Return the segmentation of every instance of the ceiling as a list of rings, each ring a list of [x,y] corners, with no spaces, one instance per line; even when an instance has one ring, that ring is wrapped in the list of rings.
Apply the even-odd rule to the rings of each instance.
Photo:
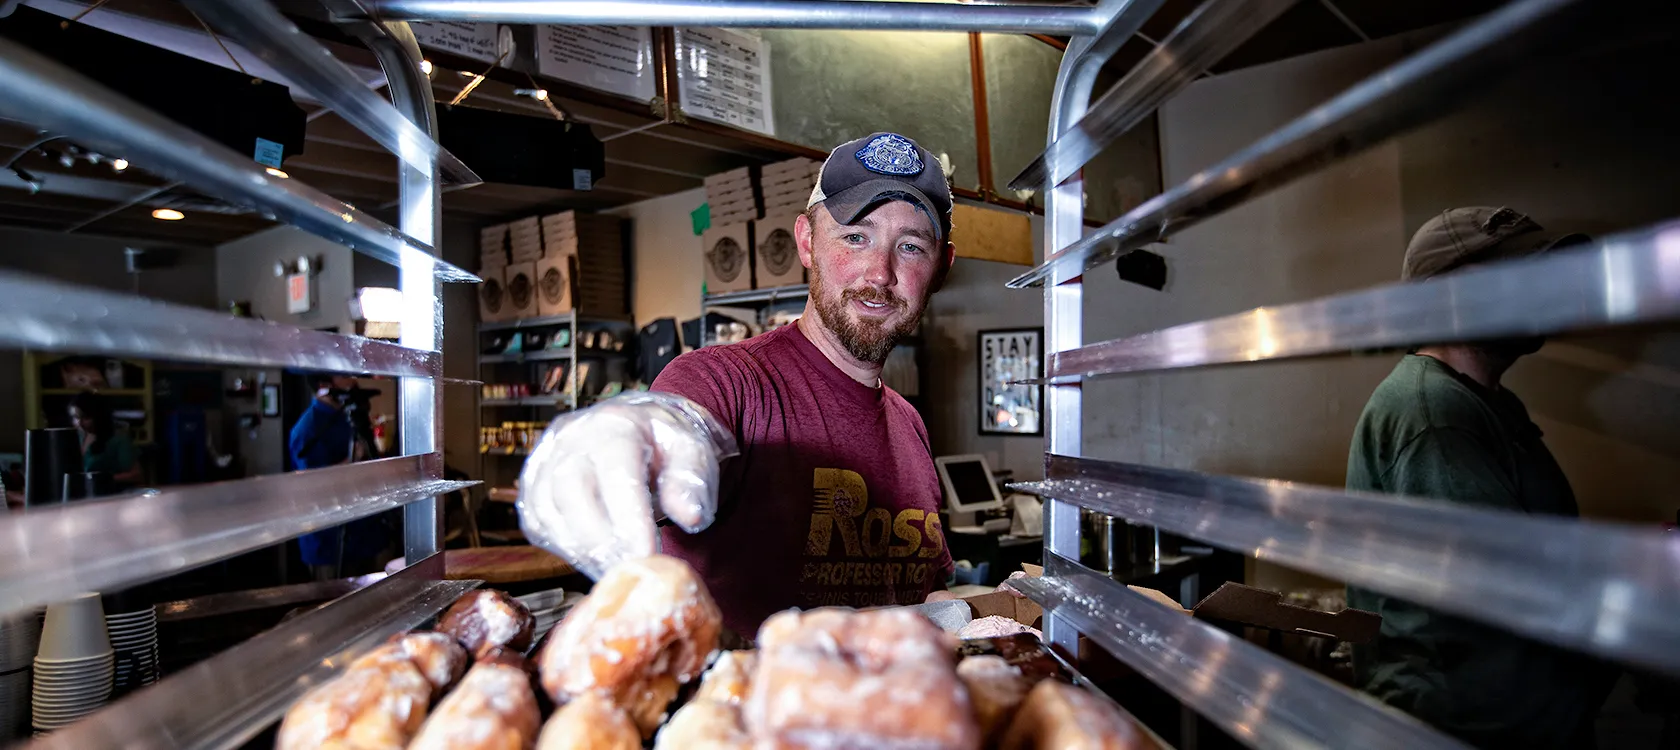
[[[650,112],[637,111],[639,105],[550,81],[542,82],[571,121],[588,124],[605,143],[607,171],[594,190],[585,192],[493,184],[446,192],[443,202],[446,218],[486,222],[572,208],[595,210],[699,187],[704,175],[748,164],[761,164],[795,155],[821,155],[811,149],[704,123],[664,124]],[[64,142],[46,143],[49,155],[29,148],[40,139],[31,127],[0,120],[0,166],[9,159],[38,179],[41,189],[33,193],[8,170],[0,170],[0,224],[193,244],[218,244],[272,226],[268,222],[147,174],[138,165],[116,174],[109,165],[71,157],[64,165]],[[1465,18],[1501,5],[1497,0],[1302,0],[1213,69],[1213,74]],[[395,158],[336,115],[312,103],[299,102],[309,114],[305,151],[285,161],[286,171],[314,187],[376,215],[389,216],[397,198]],[[514,93],[534,84],[520,72],[497,71],[474,91],[464,104],[543,117],[553,116],[542,103]],[[1202,0],[1167,0],[1164,6],[1112,60],[1110,70],[1122,74],[1151,50]],[[196,32],[196,21],[172,0],[118,0],[94,12],[119,25],[125,17]],[[313,13],[298,22],[370,81],[381,78],[371,55]],[[434,92],[439,102],[449,102],[483,65],[432,54]],[[176,207],[189,215],[185,221],[161,222],[150,215],[157,207]],[[313,6],[288,1],[283,8],[306,11]],[[250,55],[230,44],[236,55]]]

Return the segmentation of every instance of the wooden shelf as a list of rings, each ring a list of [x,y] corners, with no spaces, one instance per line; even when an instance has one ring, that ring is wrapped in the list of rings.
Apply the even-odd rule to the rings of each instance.
[[[137,388],[131,389],[127,388],[119,389],[94,388],[90,389],[72,388],[44,388],[39,391],[43,395],[76,395],[86,391],[92,391],[99,394],[109,396],[125,396],[142,397],[150,394],[147,389]]]

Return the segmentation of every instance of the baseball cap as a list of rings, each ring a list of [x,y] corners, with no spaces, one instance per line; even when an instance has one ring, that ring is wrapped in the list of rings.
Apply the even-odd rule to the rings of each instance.
[[[1505,207],[1466,207],[1447,210],[1425,222],[1413,236],[1405,252],[1402,269],[1402,280],[1410,281],[1442,275],[1470,265],[1534,255],[1560,247],[1592,241],[1588,236],[1576,233],[1563,234],[1549,233],[1527,215]]]
[[[822,203],[838,223],[850,225],[880,203],[890,200],[906,200],[921,209],[938,228],[941,242],[948,241],[953,201],[951,191],[938,160],[928,151],[907,137],[892,132],[879,132],[842,144],[833,150],[823,164],[806,208]]]

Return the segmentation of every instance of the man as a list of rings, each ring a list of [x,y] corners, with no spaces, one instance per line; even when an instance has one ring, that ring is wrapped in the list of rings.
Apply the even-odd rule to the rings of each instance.
[[[345,408],[358,383],[353,376],[321,374],[311,379],[316,393],[308,408],[290,431],[288,449],[295,469],[302,470],[334,466],[365,458],[366,446],[360,444],[350,415]],[[298,539],[302,559],[318,579],[326,580],[377,569],[377,556],[384,548],[387,536],[382,518],[376,515],[330,529],[305,535]]]
[[[938,515],[942,497],[924,425],[912,406],[880,381],[881,368],[896,342],[913,331],[952,263],[950,189],[934,156],[901,134],[878,133],[837,147],[825,162],[805,213],[794,225],[798,254],[810,277],[808,304],[799,322],[739,344],[695,350],[675,359],[653,382],[653,395],[635,395],[594,407],[551,427],[522,474],[521,521],[528,535],[598,577],[615,561],[654,551],[653,503],[687,532],[665,529],[662,550],[688,561],[705,580],[732,631],[750,636],[769,614],[791,607],[916,604],[942,588],[952,565]]]
[[[1501,377],[1519,357],[1539,351],[1544,339],[1532,338],[1423,346],[1408,354],[1373,393],[1357,425],[1349,455],[1347,488],[1410,495],[1514,512],[1575,517],[1578,513],[1571,487],[1518,398],[1500,385]],[[1354,651],[1355,680],[1362,689],[1477,746],[1493,748],[1590,747],[1596,713],[1614,679],[1614,672],[1586,658],[1468,620],[1350,586],[1349,605],[1383,615],[1379,639]],[[1547,235],[1535,221],[1506,207],[1450,209],[1422,225],[1406,250],[1401,278],[1409,281],[1435,277],[1473,265],[1542,253],[1587,237]]]

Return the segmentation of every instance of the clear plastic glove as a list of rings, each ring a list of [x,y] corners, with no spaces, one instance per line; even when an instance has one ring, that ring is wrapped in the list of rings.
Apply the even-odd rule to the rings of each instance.
[[[529,542],[559,555],[590,577],[598,580],[616,561],[650,556],[657,551],[656,508],[690,534],[708,527],[716,515],[720,461],[739,453],[733,435],[701,406],[674,394],[640,392],[622,395],[556,419],[545,431],[523,469],[517,506],[522,528]]]

